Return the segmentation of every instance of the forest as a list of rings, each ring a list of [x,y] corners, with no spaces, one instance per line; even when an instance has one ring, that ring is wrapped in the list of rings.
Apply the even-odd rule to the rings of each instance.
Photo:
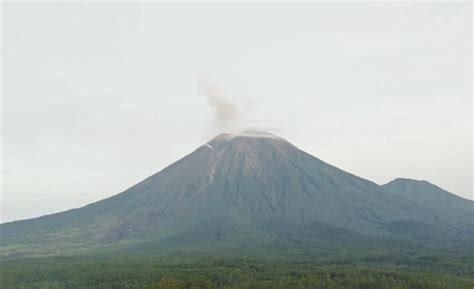
[[[163,288],[174,289],[199,289],[290,288],[312,288],[327,289],[331,288],[372,289],[451,289],[474,289],[474,268],[472,258],[462,257],[461,253],[452,255],[451,259],[442,258],[433,254],[429,255],[418,252],[411,252],[401,255],[375,255],[361,259],[327,260],[313,256],[301,257],[239,257],[235,256],[219,257],[202,254],[184,257],[180,255],[164,257],[148,257],[136,258],[120,256],[109,258],[87,256],[24,258],[0,261],[0,288],[5,289],[79,288],[128,289],[142,288],[151,289]]]

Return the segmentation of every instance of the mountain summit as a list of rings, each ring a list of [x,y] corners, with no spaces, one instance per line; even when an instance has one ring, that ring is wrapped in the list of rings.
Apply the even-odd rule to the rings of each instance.
[[[220,134],[188,155],[148,178],[117,195],[81,208],[34,219],[9,223],[0,225],[1,244],[0,251],[4,253],[31,246],[85,247],[92,245],[105,246],[117,243],[153,240],[164,246],[224,244],[229,242],[254,245],[264,241],[292,240],[299,243],[323,239],[360,238],[375,236],[388,239],[402,239],[407,238],[434,241],[461,242],[474,240],[473,202],[455,196],[434,186],[414,185],[404,180],[398,180],[382,186],[344,171],[302,151],[284,139],[265,132],[246,131],[238,134]]]

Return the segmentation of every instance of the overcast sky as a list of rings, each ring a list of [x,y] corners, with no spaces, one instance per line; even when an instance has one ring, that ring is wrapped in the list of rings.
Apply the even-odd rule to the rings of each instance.
[[[254,128],[268,131],[283,137],[302,149],[340,168],[381,184],[398,177],[425,179],[461,196],[472,199],[472,49],[471,4],[210,4],[24,4],[2,3],[2,221],[29,218],[77,207],[117,194],[189,153],[221,131]],[[220,105],[231,111],[216,112]]]

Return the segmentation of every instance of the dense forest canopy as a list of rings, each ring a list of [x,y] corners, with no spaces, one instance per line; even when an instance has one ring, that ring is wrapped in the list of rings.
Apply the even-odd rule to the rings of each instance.
[[[138,258],[119,256],[111,257],[91,256],[24,258],[0,261],[0,288],[105,288],[127,289],[138,288],[185,288],[190,289],[239,288],[312,288],[395,289],[436,289],[472,289],[474,285],[474,257],[459,252],[455,253],[451,252],[451,257],[420,251],[412,251],[390,254],[386,253],[370,254],[363,258],[351,257],[350,253],[344,258],[326,259],[316,255],[302,256],[280,256],[276,255],[247,257],[227,256],[214,256],[202,253],[158,255]]]

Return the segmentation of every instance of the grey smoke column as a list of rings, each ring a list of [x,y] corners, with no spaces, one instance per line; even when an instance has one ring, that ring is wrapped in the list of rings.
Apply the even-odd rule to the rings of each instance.
[[[225,91],[215,83],[204,77],[201,76],[197,78],[199,94],[207,97],[208,103],[211,108],[212,108],[216,121],[221,121],[226,123],[229,125],[236,120],[237,120],[239,111],[237,101],[230,94]]]

